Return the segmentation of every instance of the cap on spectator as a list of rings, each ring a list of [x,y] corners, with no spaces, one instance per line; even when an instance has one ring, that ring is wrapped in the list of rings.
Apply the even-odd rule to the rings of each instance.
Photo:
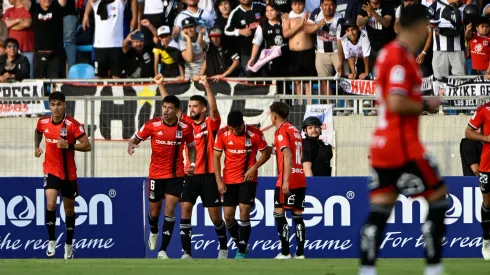
[[[488,18],[484,17],[479,17],[474,23],[475,27],[477,27],[482,24],[489,24],[490,26],[490,20]]]
[[[182,28],[191,27],[192,27],[196,26],[196,22],[194,18],[192,17],[188,17],[182,20]]]
[[[351,18],[347,18],[347,20],[346,18],[343,26],[345,30],[346,29],[348,29],[346,28],[357,26],[356,21],[355,19]]]
[[[138,31],[134,32],[131,36],[131,40],[136,41],[144,41],[144,35],[141,31]]]
[[[212,37],[220,37],[222,34],[222,30],[221,32],[220,26],[215,25],[210,31],[209,35],[207,36]]]
[[[171,34],[170,28],[169,27],[164,25],[164,26],[159,27],[157,31],[158,36],[164,35],[168,35]]]

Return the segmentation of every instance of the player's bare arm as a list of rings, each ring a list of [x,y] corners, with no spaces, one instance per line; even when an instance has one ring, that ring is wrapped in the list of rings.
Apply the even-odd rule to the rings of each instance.
[[[139,143],[142,141],[136,137],[134,137],[130,139],[128,143],[128,147],[127,151],[130,156],[135,152],[135,149],[139,147]]]
[[[154,80],[158,87],[160,94],[162,98],[163,99],[166,95],[167,97],[168,93],[165,88],[164,85],[164,76],[161,74],[157,74],[154,78]]]
[[[291,149],[287,147],[286,147],[282,149],[282,150],[284,157],[284,174],[282,186],[282,190],[284,194],[289,194],[289,180],[292,170],[292,166],[293,158]]]
[[[188,155],[190,163],[189,169],[188,169],[187,173],[190,177],[191,176],[194,174],[196,157],[196,150],[195,143],[193,142],[187,145],[188,149]]]
[[[78,151],[84,152],[88,152],[92,150],[92,147],[89,140],[87,135],[85,134],[76,140],[80,143],[76,143],[76,142],[72,144],[68,143],[65,139],[58,139],[57,143],[57,147],[61,149],[72,149]]]
[[[311,177],[313,176],[312,167],[312,162],[303,162],[303,170],[306,177]]]
[[[272,148],[268,146],[265,150],[260,151],[261,155],[257,162],[251,167],[250,167],[244,175],[244,177],[245,181],[253,181],[253,179],[254,179],[258,169],[270,159],[272,152]]]
[[[42,155],[43,151],[40,147],[40,144],[43,138],[43,133],[39,132],[36,128],[34,135],[35,149],[35,157],[39,158]]]
[[[402,94],[390,94],[387,101],[388,109],[391,112],[396,113],[402,115],[417,115],[425,111],[432,113],[437,113],[440,103],[439,98],[435,97],[431,97],[421,102],[415,101]]]
[[[465,138],[472,140],[484,142],[490,142],[490,136],[486,136],[481,134],[474,130],[477,130],[468,125],[465,131]]]
[[[222,182],[221,173],[221,163],[222,151],[214,150],[213,159],[213,163],[214,167],[215,175],[216,180],[220,194],[222,194],[226,193],[226,187],[224,183]]]
[[[210,110],[209,112],[210,116],[213,120],[217,120],[220,116],[217,106],[216,98],[208,83],[207,78],[205,75],[200,77],[200,82],[204,85],[208,102],[209,104]]]

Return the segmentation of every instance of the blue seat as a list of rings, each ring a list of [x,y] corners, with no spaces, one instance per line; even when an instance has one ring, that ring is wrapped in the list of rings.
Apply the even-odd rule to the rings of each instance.
[[[91,79],[95,78],[95,74],[94,69],[91,65],[87,64],[76,64],[70,68],[68,75],[68,79]]]

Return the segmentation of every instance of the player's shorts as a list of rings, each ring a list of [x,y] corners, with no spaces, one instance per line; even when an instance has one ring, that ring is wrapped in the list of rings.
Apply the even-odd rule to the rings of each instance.
[[[283,208],[288,210],[299,211],[304,211],[304,207],[306,192],[306,188],[300,188],[290,189],[290,194],[284,194],[281,187],[276,187],[274,194],[274,208]]]
[[[149,179],[148,184],[148,196],[150,202],[158,202],[165,198],[166,195],[170,195],[175,197],[180,198],[183,190],[183,184],[184,180],[183,176],[178,178],[158,179]]]
[[[483,194],[490,193],[490,187],[488,181],[488,180],[490,176],[490,172],[479,172],[480,174],[479,178],[480,186],[481,191]]]
[[[445,184],[439,173],[437,165],[432,157],[427,156],[411,161],[398,168],[380,168],[372,167],[371,170],[372,175],[369,184],[370,195],[381,193],[391,192],[395,190],[406,196],[417,197],[427,197],[435,190],[436,190]]]
[[[223,206],[228,207],[232,207],[241,204],[249,205],[253,207],[255,203],[255,200],[257,184],[256,182],[245,182],[238,184],[225,184],[227,189],[226,193],[223,196]]]
[[[199,174],[191,176],[185,176],[183,190],[181,198],[181,202],[188,202],[194,205],[198,197],[200,196],[204,207],[217,207],[221,206],[221,200],[216,181],[215,174],[213,173],[209,173],[205,174]]]
[[[79,196],[78,185],[77,180],[64,180],[51,174],[45,174],[44,179],[44,190],[50,189],[54,189],[58,191],[59,192],[61,192],[62,196],[68,199],[72,199],[72,200]]]

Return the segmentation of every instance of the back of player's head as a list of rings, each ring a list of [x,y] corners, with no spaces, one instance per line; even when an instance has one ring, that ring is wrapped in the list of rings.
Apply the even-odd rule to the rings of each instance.
[[[202,105],[206,107],[207,107],[207,102],[206,98],[200,95],[194,95],[190,97],[190,101],[197,101]]]
[[[49,102],[51,102],[53,100],[58,100],[64,102],[66,101],[66,99],[65,95],[61,92],[52,92],[51,94],[50,92],[49,98]]]
[[[228,114],[227,121],[227,125],[234,128],[238,127],[242,125],[244,121],[243,119],[243,115],[241,111],[235,110],[236,111],[232,111]]]
[[[289,107],[286,103],[277,101],[276,102],[272,102],[274,103],[270,106],[270,112],[275,114],[284,119],[288,119],[287,118],[289,114]]]
[[[416,25],[422,21],[427,21],[429,17],[429,13],[427,9],[428,8],[421,4],[413,4],[405,7],[401,10],[401,14],[399,23],[400,23],[401,28],[409,28]]]
[[[164,97],[163,102],[164,103],[169,103],[174,104],[175,108],[180,108],[180,100],[174,95],[168,95]]]

